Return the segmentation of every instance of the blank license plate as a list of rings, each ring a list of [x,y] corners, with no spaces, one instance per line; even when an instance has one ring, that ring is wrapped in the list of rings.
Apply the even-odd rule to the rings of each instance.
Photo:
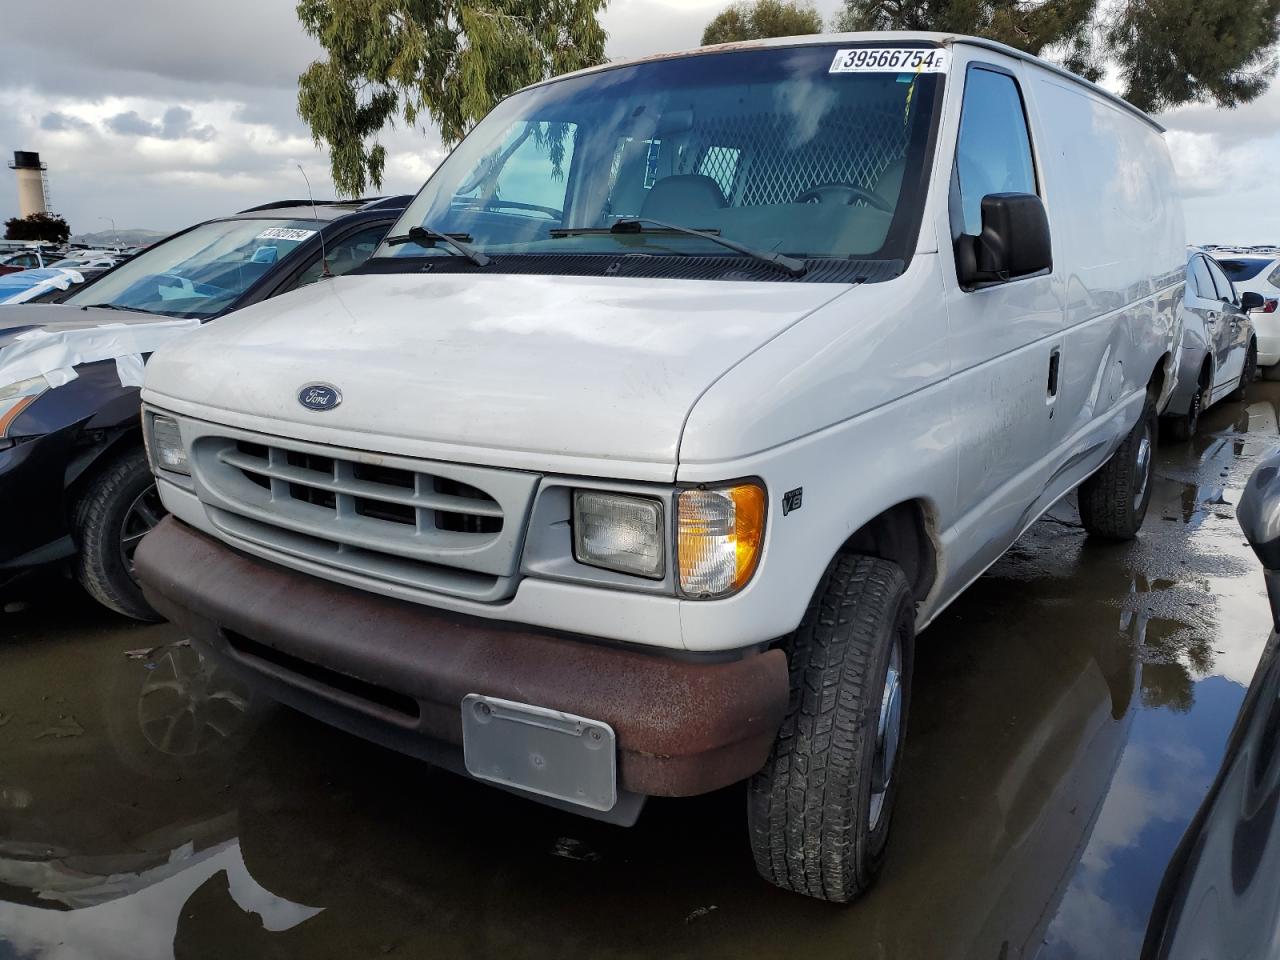
[[[470,693],[462,702],[464,760],[467,771],[474,777],[597,810],[611,810],[617,801],[616,774],[616,740],[613,728],[607,723],[546,708]]]

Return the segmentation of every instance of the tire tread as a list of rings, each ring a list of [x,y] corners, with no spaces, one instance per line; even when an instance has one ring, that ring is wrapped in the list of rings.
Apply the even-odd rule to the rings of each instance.
[[[913,614],[910,592],[901,569],[889,561],[861,555],[841,555],[834,559],[790,643],[792,701],[765,769],[752,780],[749,793],[751,844],[759,873],[779,887],[826,900],[847,903],[873,882],[882,852],[862,849],[867,839],[859,827],[866,815],[860,802],[859,787],[868,726],[868,686],[880,687],[868,679],[879,649],[898,622],[903,606]]]
[[[1144,424],[1150,427],[1153,448],[1157,433],[1154,401],[1149,396],[1140,419],[1106,463],[1079,487],[1078,503],[1082,524],[1090,535],[1101,539],[1121,541],[1133,540],[1143,522],[1150,497],[1153,478],[1149,479],[1147,492],[1140,509],[1135,509],[1133,504],[1134,476],[1132,466]]]
[[[131,448],[115,456],[85,487],[73,510],[73,527],[77,540],[76,574],[84,589],[98,602],[119,614],[151,623],[161,619],[142,597],[141,590],[131,582],[127,585],[122,582],[117,555],[118,546],[113,539],[111,513],[118,499],[131,484],[136,484],[140,471],[151,474],[142,448]]]

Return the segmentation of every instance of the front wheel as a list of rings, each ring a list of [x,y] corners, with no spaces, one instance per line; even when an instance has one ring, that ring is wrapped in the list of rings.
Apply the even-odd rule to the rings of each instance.
[[[1196,433],[1200,416],[1203,410],[1207,388],[1199,386],[1190,403],[1189,409],[1181,415],[1170,415],[1165,417],[1162,424],[1162,431],[1166,430],[1171,439],[1183,441],[1191,439]]]
[[[790,706],[765,767],[750,780],[748,807],[750,839],[757,868],[763,877],[783,889],[834,902],[848,902],[870,887],[882,866],[898,782],[897,767],[906,729],[914,648],[914,602],[903,572],[896,564],[872,556],[842,555],[833,562],[789,645]]]
[[[1257,357],[1256,346],[1251,343],[1248,348],[1240,380],[1236,389],[1229,394],[1227,399],[1232,402],[1239,402],[1245,399],[1249,385],[1257,378]]]
[[[1079,488],[1078,501],[1083,526],[1090,535],[1105,540],[1125,541],[1135,538],[1146,515],[1153,483],[1157,419],[1153,398],[1148,396],[1140,418],[1110,459]]]
[[[145,600],[133,572],[133,555],[141,539],[165,514],[144,450],[136,448],[127,450],[113,460],[88,483],[77,505],[74,524],[79,550],[77,561],[78,578],[88,593],[108,608],[134,619],[150,622],[162,620]]]

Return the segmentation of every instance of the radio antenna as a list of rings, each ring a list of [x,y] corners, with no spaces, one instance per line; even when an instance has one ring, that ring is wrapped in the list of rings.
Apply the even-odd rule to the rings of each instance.
[[[321,223],[318,230],[321,252],[322,278],[329,278],[333,277],[328,264],[323,231],[323,223]],[[300,163],[295,163],[306,183],[308,195],[316,221],[320,220],[309,180],[305,171]]]

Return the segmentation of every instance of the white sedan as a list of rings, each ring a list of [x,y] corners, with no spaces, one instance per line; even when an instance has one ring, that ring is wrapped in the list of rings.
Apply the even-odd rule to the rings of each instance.
[[[1264,297],[1264,306],[1251,312],[1251,319],[1256,333],[1258,349],[1257,362],[1264,376],[1271,380],[1280,377],[1280,328],[1280,256],[1272,254],[1219,254],[1217,260],[1239,292],[1253,291]]]

